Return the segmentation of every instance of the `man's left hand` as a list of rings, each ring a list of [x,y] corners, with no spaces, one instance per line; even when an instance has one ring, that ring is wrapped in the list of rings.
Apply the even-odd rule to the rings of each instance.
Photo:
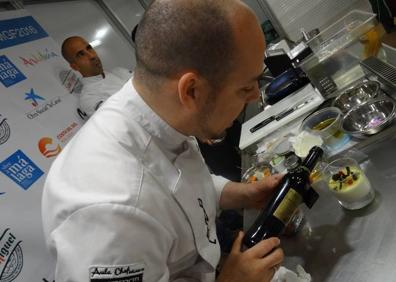
[[[263,207],[266,202],[272,196],[275,189],[284,175],[279,174],[266,177],[262,180],[252,183],[248,183],[228,182],[225,186],[222,192],[220,199],[220,208],[224,209],[257,208],[258,209]]]
[[[276,174],[266,177],[259,181],[252,183],[246,184],[246,190],[247,200],[245,204],[245,208],[254,208],[259,209],[263,207],[264,205],[274,193],[275,189],[280,182],[283,177],[283,174]]]

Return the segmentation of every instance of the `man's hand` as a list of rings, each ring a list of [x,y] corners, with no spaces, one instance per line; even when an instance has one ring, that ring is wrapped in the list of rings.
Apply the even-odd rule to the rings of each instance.
[[[266,202],[273,194],[275,188],[276,188],[283,176],[278,174],[266,177],[262,180],[252,183],[245,184],[247,183],[228,182],[225,186],[222,192],[220,199],[220,208],[225,209],[255,208],[262,208]]]
[[[265,202],[269,200],[278,184],[279,184],[283,176],[283,175],[279,174],[275,174],[277,175],[272,175],[267,177],[262,180],[252,183],[246,185],[246,191],[247,199],[246,203],[245,208],[254,208],[258,209],[262,208]]]
[[[249,282],[270,282],[279,266],[283,262],[284,255],[282,250],[279,246],[281,241],[277,238],[270,238],[259,243],[246,251],[241,251],[242,239],[244,235],[243,232],[240,232],[234,243],[231,251],[223,266],[219,276],[216,282],[242,282],[240,281]]]

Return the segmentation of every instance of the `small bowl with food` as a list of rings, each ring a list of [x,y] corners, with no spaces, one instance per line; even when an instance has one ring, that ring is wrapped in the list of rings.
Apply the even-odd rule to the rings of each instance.
[[[342,111],[335,107],[327,107],[315,112],[306,118],[302,123],[301,128],[300,126],[301,131],[306,131],[310,133],[315,135],[319,135],[323,141],[323,143],[328,151],[334,150],[338,149],[347,143],[350,139],[348,135],[342,129],[341,125],[343,118]]]

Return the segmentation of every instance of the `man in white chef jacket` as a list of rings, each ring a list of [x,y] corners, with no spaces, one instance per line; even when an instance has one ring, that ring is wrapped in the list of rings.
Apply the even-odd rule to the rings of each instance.
[[[79,97],[79,108],[89,117],[111,96],[120,90],[123,85],[131,78],[131,72],[126,69],[119,67],[115,68],[110,72],[104,70],[100,59],[93,47],[83,38],[79,36],[74,36],[64,39],[62,46],[62,54],[65,60],[69,63],[71,68],[79,72],[83,77],[81,81],[83,85],[83,88]]]
[[[220,256],[219,242],[216,236],[215,217],[219,209],[260,208],[270,196],[280,177],[275,176],[254,184],[243,184],[229,181],[219,176],[210,175],[201,155],[195,137],[203,140],[217,138],[231,125],[246,103],[256,100],[259,96],[258,79],[262,71],[265,45],[263,35],[254,13],[242,2],[235,0],[157,0],[150,5],[139,25],[136,36],[136,48],[137,65],[133,79],[129,81],[98,110],[66,147],[53,163],[45,184],[42,209],[44,228],[47,243],[56,260],[55,280],[72,282],[137,281],[206,281],[231,282],[270,281],[283,258],[279,238],[270,238],[245,251],[241,250],[242,232],[236,238],[231,251],[216,279],[215,272]]]

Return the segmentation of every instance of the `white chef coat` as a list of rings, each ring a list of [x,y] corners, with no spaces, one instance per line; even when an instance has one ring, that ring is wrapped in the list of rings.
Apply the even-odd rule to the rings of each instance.
[[[219,242],[216,236],[215,218],[221,192],[228,179],[218,176],[211,176],[200,153],[195,138],[183,135],[171,127],[155,113],[150,108],[138,94],[129,80],[120,91],[111,97],[73,138],[53,163],[45,183],[42,206],[44,232],[50,249],[57,259],[56,282],[113,281],[213,281],[220,254]]]
[[[110,72],[104,71],[105,78],[102,74],[96,76],[88,77],[83,77],[82,80],[83,88],[80,94],[79,105],[80,109],[87,114],[89,118],[101,105],[105,101],[111,96],[120,90],[123,85],[131,78],[131,72],[125,69],[121,68],[115,68]]]

